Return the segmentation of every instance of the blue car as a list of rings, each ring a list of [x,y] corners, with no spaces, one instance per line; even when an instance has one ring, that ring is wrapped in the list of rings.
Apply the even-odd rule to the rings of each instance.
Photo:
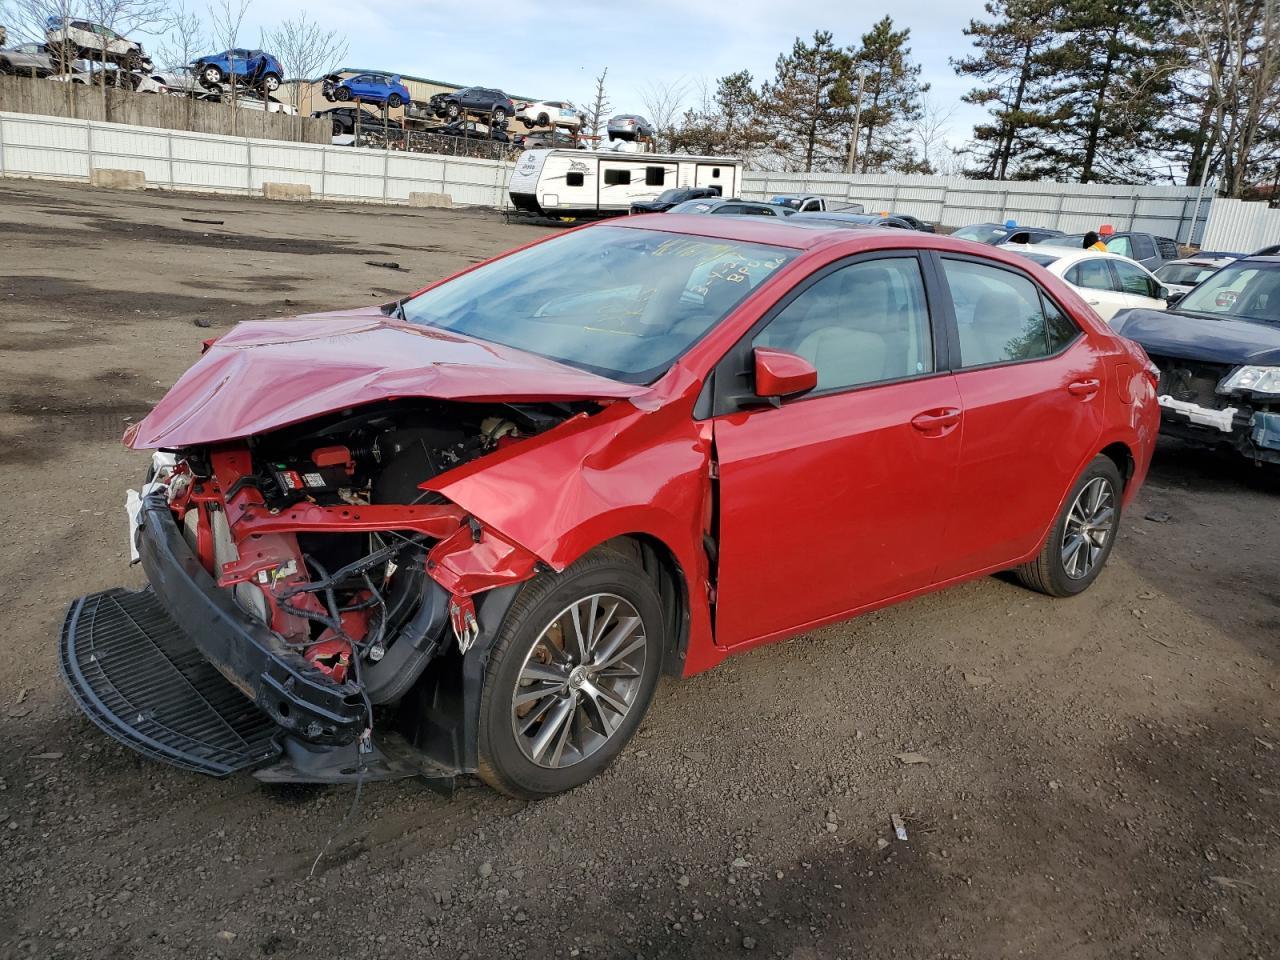
[[[409,102],[411,98],[408,88],[403,84],[399,75],[369,72],[347,77],[332,75],[325,79],[322,90],[327,100],[344,102],[357,100],[367,103],[385,103],[388,107],[397,108]]]
[[[1168,312],[1137,308],[1119,312],[1112,321],[1113,330],[1141,344],[1161,373],[1157,393],[1162,410],[1161,432],[1195,444],[1228,448],[1258,463],[1280,465],[1280,256],[1263,254],[1236,259],[1199,283]]]
[[[199,58],[190,65],[191,72],[201,84],[208,87],[220,86],[234,78],[236,83],[254,87],[261,87],[271,92],[279,88],[283,78],[283,69],[279,60],[273,55],[260,50],[234,49]]]

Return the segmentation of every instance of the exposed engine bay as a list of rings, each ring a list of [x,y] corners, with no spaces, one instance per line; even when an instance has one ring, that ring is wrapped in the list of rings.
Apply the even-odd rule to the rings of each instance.
[[[188,543],[221,585],[234,590],[239,605],[305,651],[305,658],[337,682],[360,678],[360,664],[381,662],[421,605],[427,578],[427,552],[440,539],[411,529],[297,531],[287,538],[295,544],[274,543],[292,557],[245,551],[245,538],[235,536],[236,515],[230,508],[238,493],[250,488],[270,517],[288,516],[303,505],[340,510],[339,520],[358,509],[376,506],[446,506],[448,501],[422,484],[451,469],[547,430],[575,412],[569,405],[470,407],[452,404],[392,405],[380,410],[351,412],[251,440],[245,448],[250,465],[227,486],[220,486],[216,460],[226,469],[224,451],[184,450],[167,477],[168,499]],[[269,535],[250,533],[256,547]]]

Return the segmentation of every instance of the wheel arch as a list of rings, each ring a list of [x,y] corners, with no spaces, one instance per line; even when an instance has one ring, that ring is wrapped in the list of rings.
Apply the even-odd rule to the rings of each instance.
[[[1132,450],[1128,444],[1122,441],[1116,441],[1109,444],[1099,451],[1100,454],[1106,456],[1114,462],[1120,473],[1124,487],[1127,489],[1135,473],[1136,467],[1136,460]]]
[[[613,537],[594,549],[610,549],[634,558],[657,589],[665,613],[663,671],[676,677],[682,675],[689,635],[690,615],[688,579],[673,550],[659,538],[649,533],[633,532]]]

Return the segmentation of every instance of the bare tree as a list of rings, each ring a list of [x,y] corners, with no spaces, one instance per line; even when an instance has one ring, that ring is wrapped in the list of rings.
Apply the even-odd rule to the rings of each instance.
[[[84,17],[83,4],[78,0],[0,0],[0,17],[7,25],[11,34],[5,42],[14,43],[32,42],[48,44],[47,22],[56,19],[63,22]],[[58,43],[50,46],[50,53],[56,61],[59,74],[63,76],[68,116],[76,117],[75,102],[75,92],[68,78],[79,53],[64,35],[64,39]]]
[[[314,84],[307,82],[334,71],[347,54],[348,43],[337,31],[325,30],[302,9],[295,19],[284,20],[278,27],[263,34],[263,45],[272,51],[281,62],[288,88],[287,96],[289,101],[300,113],[310,112],[314,93]]]
[[[909,132],[920,148],[920,162],[927,171],[939,172],[939,166],[944,162],[943,156],[952,153],[946,143],[956,106],[946,107],[927,92],[920,98],[918,116],[907,124]]]
[[[591,105],[586,108],[584,126],[596,140],[596,145],[598,148],[601,127],[607,125],[608,115],[612,109],[605,90],[605,82],[608,70],[607,66],[596,79],[594,99]]]
[[[160,35],[169,28],[170,14],[166,0],[83,0],[87,19],[122,37],[131,39],[138,34],[152,36]],[[107,96],[108,74],[107,70],[108,56],[106,48],[109,38],[103,37],[98,51],[98,82],[101,87],[104,119],[108,119],[108,103]],[[144,69],[145,60],[117,60],[115,75],[118,88],[129,89],[132,85],[124,79],[130,75],[130,69]]]
[[[230,84],[230,101],[232,113],[232,135],[237,134],[238,106],[238,72],[233,51],[239,48],[241,31],[252,0],[218,0],[217,4],[211,2],[209,14],[214,44],[229,52]]]
[[[181,0],[171,11],[168,33],[157,47],[155,62],[162,70],[185,73],[189,68],[190,63],[199,56],[208,52],[209,44],[204,23],[199,14],[186,8],[185,2]]]
[[[673,149],[673,142],[679,119],[683,112],[688,92],[687,83],[682,79],[670,83],[651,82],[641,91],[641,102],[648,118],[653,125],[655,133],[655,148],[668,152]]]

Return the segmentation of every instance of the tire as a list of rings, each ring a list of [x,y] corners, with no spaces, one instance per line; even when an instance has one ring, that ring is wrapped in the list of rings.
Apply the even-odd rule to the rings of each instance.
[[[402,106],[403,100],[399,94],[393,93],[388,97],[387,102],[388,107],[393,109]]]
[[[279,89],[281,82],[281,78],[277,75],[273,73],[268,73],[263,78],[263,87],[269,92],[274,92]]]
[[[339,87],[335,89],[334,94],[335,99],[340,102],[350,102],[352,95],[350,89],[345,87]]]
[[[537,576],[517,597],[502,622],[489,660],[481,702],[478,744],[480,778],[499,792],[525,799],[537,799],[575,788],[601,773],[612,763],[636,731],[651,701],[661,670],[665,620],[662,605],[652,581],[629,556],[604,548],[585,556],[562,573]],[[581,621],[592,622],[589,611],[594,597],[597,614],[606,617],[593,645],[596,657],[609,654],[608,645],[630,651],[604,673],[584,670],[569,628],[573,608],[580,604]],[[557,654],[557,639],[565,639],[572,655]],[[556,679],[531,679],[526,671],[539,671]],[[607,706],[608,701],[625,706],[625,712]],[[517,690],[526,702],[516,705]],[[604,707],[599,692],[609,697]]]
[[[445,111],[446,117],[450,120],[454,120],[460,117],[461,113],[459,105],[451,102],[446,105]]]
[[[537,125],[542,126],[548,126],[550,123],[550,118],[548,114],[544,112],[538,114],[537,119]]]
[[[505,121],[507,116],[507,111],[503,108],[499,106],[494,106],[491,113],[491,118],[494,124],[499,124]]]
[[[341,136],[347,134],[345,128],[342,122],[336,119],[332,121],[332,130],[333,136]]]
[[[201,79],[204,84],[209,85],[220,85],[224,82],[225,76],[222,70],[215,65],[205,65],[201,71]]]
[[[1026,587],[1054,597],[1067,597],[1077,595],[1089,587],[1101,572],[1112,550],[1119,527],[1123,481],[1115,463],[1106,455],[1098,455],[1076,480],[1039,555],[1035,560],[1016,568],[1015,573]]]

